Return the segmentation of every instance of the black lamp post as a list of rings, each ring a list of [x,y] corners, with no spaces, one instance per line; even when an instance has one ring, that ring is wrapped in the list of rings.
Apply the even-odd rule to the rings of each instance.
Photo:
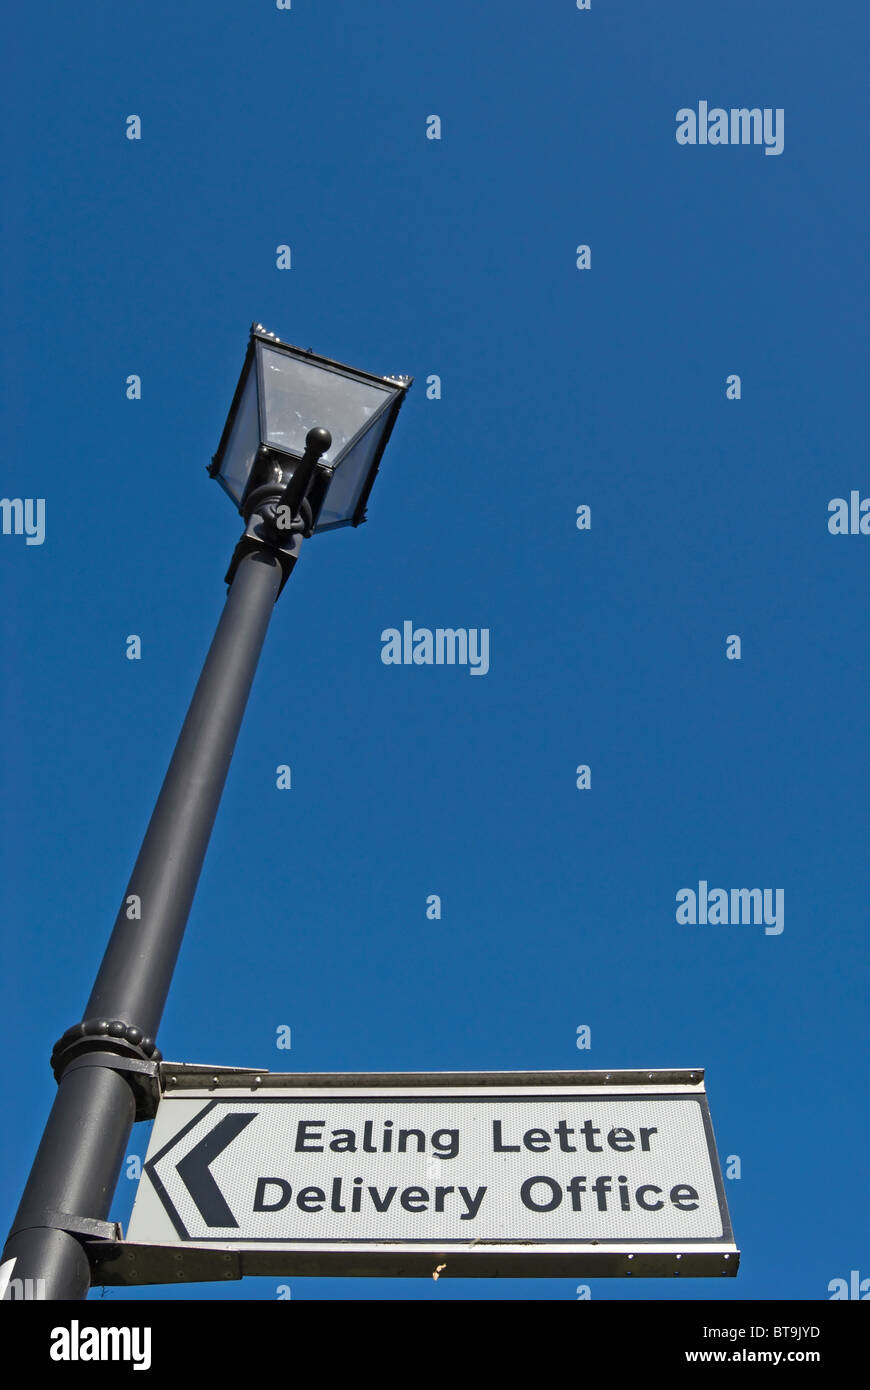
[[[239,507],[247,526],[230,563],[226,604],[195,691],[81,1023],[64,1032],[51,1057],[59,1089],[2,1257],[10,1282],[4,1297],[13,1297],[15,1286],[38,1289],[46,1299],[82,1299],[90,1287],[90,1267],[82,1240],[114,1232],[106,1220],[141,1096],[141,1082],[161,1056],[154,1042],[232,754],[274,603],[297,559],[302,539],[318,532],[361,523],[380,460],[412,378],[372,376],[286,344],[254,324],[241,376],[211,471]],[[125,907],[132,894],[139,898],[141,917],[129,921]]]

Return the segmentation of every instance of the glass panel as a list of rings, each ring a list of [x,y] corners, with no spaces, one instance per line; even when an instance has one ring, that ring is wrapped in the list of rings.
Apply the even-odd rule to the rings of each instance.
[[[255,363],[252,359],[237,412],[222,460],[219,477],[225,488],[238,504],[240,501],[260,443]]]
[[[334,442],[322,459],[333,466],[354,437],[395,392],[388,388],[346,377],[325,367],[296,359],[273,349],[262,347],[266,429],[266,442],[298,455],[303,454],[307,432],[316,425],[330,430]]]
[[[329,487],[318,519],[317,530],[351,521],[369,474],[370,469],[390,413],[386,411],[384,415],[356,444],[338,466]]]

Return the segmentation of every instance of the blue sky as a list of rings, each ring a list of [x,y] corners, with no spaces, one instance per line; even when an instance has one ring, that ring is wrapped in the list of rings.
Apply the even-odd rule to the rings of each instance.
[[[46,499],[44,544],[2,534],[2,983],[7,1123],[0,1175],[3,1221],[11,1221],[53,1094],[50,1045],[81,1014],[224,597],[223,577],[241,522],[205,469],[217,445],[253,318],[286,340],[374,372],[414,375],[363,526],[309,541],[273,618],[158,1040],[168,1058],[299,1071],[705,1067],[719,1154],[742,1158],[727,1194],[743,1264],[736,1280],[591,1281],[593,1299],[826,1299],[829,1280],[870,1269],[864,1183],[868,861],[866,669],[869,536],[829,534],[829,499],[870,494],[866,447],[866,236],[861,200],[868,122],[861,52],[870,26],[859,4],[734,0],[731,5],[521,3],[272,3],[71,7],[51,1],[15,17],[5,80],[6,249],[3,259],[3,496]],[[572,1299],[576,1281],[292,1280],[293,1298]],[[408,619],[418,625],[490,629],[490,670],[383,665],[380,633]],[[697,105],[783,108],[784,149],[677,145],[675,113]],[[676,923],[675,894],[700,882],[784,890],[784,929]],[[276,1281],[111,1292],[108,1298],[275,1298]],[[113,1213],[126,1222],[135,1185],[122,1177]],[[126,636],[141,635],[142,660],[125,659]],[[426,920],[427,895],[442,896],[442,920]],[[124,138],[128,114],[142,118],[142,140]],[[292,1051],[275,1049],[278,1026],[292,1027]],[[128,374],[141,376],[142,400],[125,398]],[[287,763],[294,785],[279,792],[274,768]],[[292,270],[275,267],[280,244],[292,247]],[[577,245],[591,246],[591,269],[576,269]],[[576,1050],[579,1024],[591,1027],[591,1050]],[[429,115],[441,116],[441,140],[425,138]],[[742,398],[726,400],[726,377],[737,373]],[[591,767],[591,789],[576,789],[578,764]]]

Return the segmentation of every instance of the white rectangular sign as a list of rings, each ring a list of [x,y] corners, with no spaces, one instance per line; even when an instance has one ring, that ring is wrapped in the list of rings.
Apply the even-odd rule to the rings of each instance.
[[[507,1246],[565,1255],[572,1251],[626,1252],[625,1274],[632,1251],[667,1257],[707,1253],[711,1274],[736,1272],[737,1263],[702,1080],[661,1084],[659,1073],[607,1087],[596,1073],[538,1074],[533,1083],[518,1086],[510,1074],[469,1077],[394,1077],[360,1078],[363,1084],[344,1087],[341,1079],[262,1075],[262,1085],[241,1085],[232,1073],[209,1090],[199,1086],[163,1095],[128,1231],[128,1241],[263,1250],[370,1252],[392,1246],[453,1253]]]

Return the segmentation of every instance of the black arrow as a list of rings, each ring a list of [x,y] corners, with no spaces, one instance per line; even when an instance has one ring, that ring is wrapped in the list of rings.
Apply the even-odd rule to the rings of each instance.
[[[222,1119],[176,1166],[176,1170],[186,1187],[201,1216],[209,1227],[239,1227],[235,1218],[210,1171],[210,1166],[217,1156],[234,1141],[239,1134],[256,1116],[255,1112],[251,1114],[232,1114]]]

